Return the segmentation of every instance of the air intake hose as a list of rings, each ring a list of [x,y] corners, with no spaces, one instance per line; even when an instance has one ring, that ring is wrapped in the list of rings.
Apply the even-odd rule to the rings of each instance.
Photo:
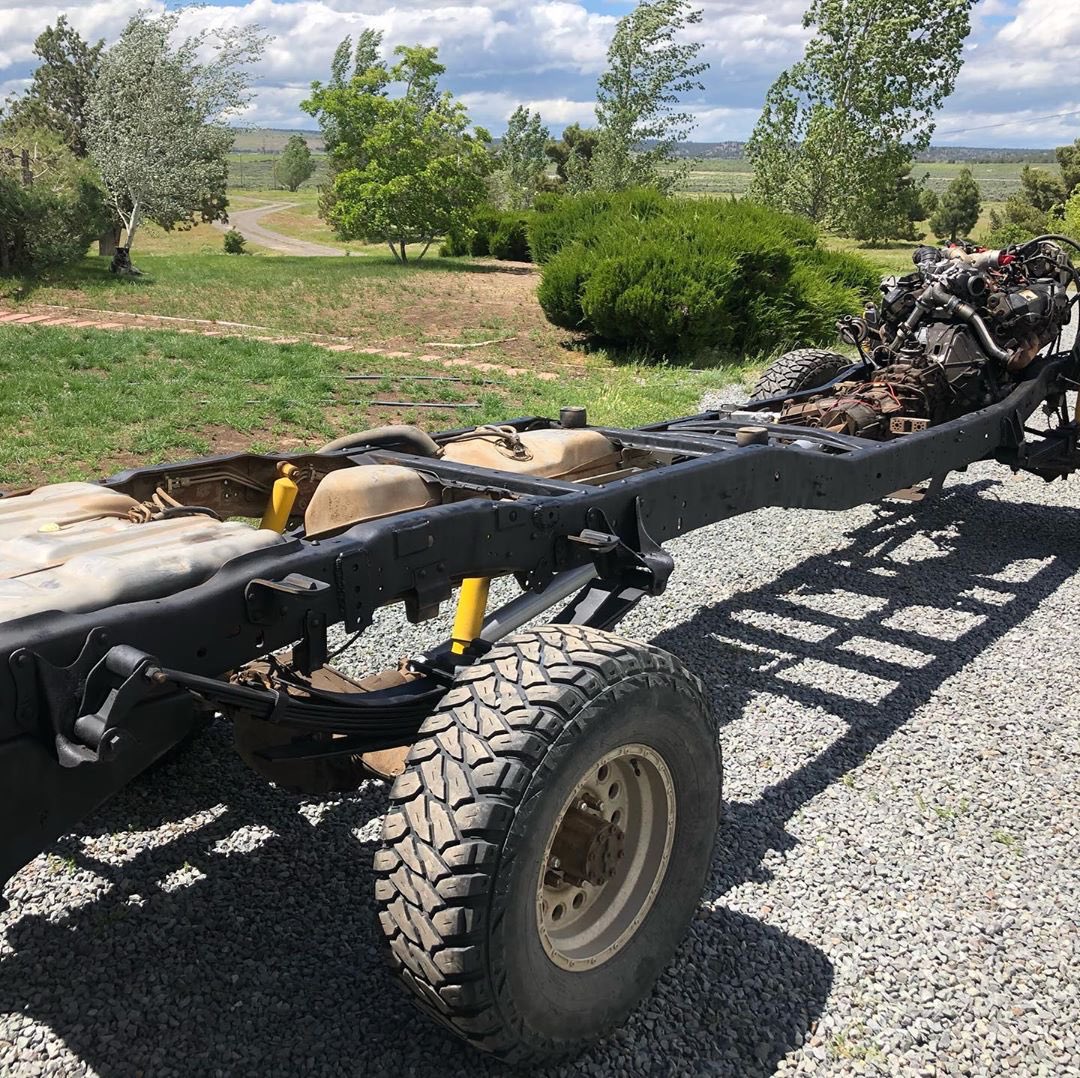
[[[928,299],[948,314],[959,318],[971,326],[984,350],[991,358],[1006,364],[1013,358],[1013,354],[1001,348],[994,340],[985,322],[974,307],[948,292],[940,283],[935,283],[926,290],[920,300],[920,307]]]

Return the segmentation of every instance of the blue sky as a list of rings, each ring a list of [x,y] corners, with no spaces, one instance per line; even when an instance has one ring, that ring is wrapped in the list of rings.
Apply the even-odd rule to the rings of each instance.
[[[244,122],[274,126],[311,126],[298,107],[312,79],[324,77],[338,40],[372,25],[385,31],[388,45],[419,42],[438,45],[448,69],[446,84],[466,101],[475,120],[498,134],[519,102],[538,108],[554,131],[573,121],[590,122],[596,80],[615,21],[633,5],[605,0],[450,0],[211,0],[204,9],[187,11],[183,21],[192,31],[213,23],[260,23],[275,37],[258,72],[257,93]],[[970,145],[1051,146],[1080,137],[1080,0],[979,0],[956,92],[939,119],[937,142]],[[799,58],[806,37],[800,22],[807,0],[697,0],[705,19],[695,30],[710,64],[705,91],[688,104],[699,121],[695,138],[708,141],[746,138],[756,120],[765,91],[780,70]],[[87,38],[112,40],[135,10],[163,10],[164,0],[87,0],[55,5],[35,0],[0,0],[0,98],[21,89],[33,67],[32,39],[62,11]]]

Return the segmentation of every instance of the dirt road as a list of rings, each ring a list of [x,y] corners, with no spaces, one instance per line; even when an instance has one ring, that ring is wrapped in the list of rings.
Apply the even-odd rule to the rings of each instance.
[[[307,257],[339,257],[345,255],[345,250],[302,240],[275,232],[259,223],[266,216],[292,208],[296,203],[279,202],[265,204],[254,208],[230,212],[230,224],[214,223],[222,232],[235,228],[250,242],[259,246],[286,254]]]

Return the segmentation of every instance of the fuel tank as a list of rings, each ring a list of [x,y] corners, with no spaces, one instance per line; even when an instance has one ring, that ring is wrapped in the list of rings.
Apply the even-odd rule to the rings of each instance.
[[[159,598],[202,583],[235,557],[282,543],[282,536],[238,522],[223,522],[205,514],[135,523],[128,515],[138,504],[133,498],[94,484],[71,483],[46,486],[29,493],[0,498],[0,622],[52,610],[78,614],[130,602]]]

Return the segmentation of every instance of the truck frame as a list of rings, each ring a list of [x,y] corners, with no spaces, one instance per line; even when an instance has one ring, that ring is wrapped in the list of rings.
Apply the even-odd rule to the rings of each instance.
[[[236,558],[201,584],[163,597],[86,613],[42,612],[0,626],[0,883],[193,733],[210,713],[234,718],[241,752],[266,778],[309,790],[349,789],[373,773],[395,777],[377,866],[377,901],[393,967],[425,1010],[466,1040],[515,1064],[569,1056],[621,1023],[667,963],[693,913],[710,859],[721,802],[717,736],[699,682],[668,654],[611,634],[620,619],[648,596],[662,594],[675,563],[662,544],[702,527],[765,507],[846,510],[987,460],[1054,480],[1080,467],[1080,424],[1067,395],[1080,387],[1077,355],[1067,351],[1038,359],[1006,400],[953,421],[881,443],[815,429],[754,423],[750,413],[770,410],[781,398],[625,429],[589,426],[582,409],[565,409],[561,419],[521,418],[505,425],[517,432],[586,428],[647,463],[592,484],[476,467],[419,454],[408,441],[376,437],[320,454],[240,454],[125,471],[102,485],[141,500],[165,484],[237,516],[296,518],[288,476],[312,468],[403,467],[444,493],[440,504],[370,520],[323,539],[286,531],[283,544]],[[381,607],[403,603],[412,622],[429,619],[458,594],[454,634],[389,674],[352,684],[331,668],[327,629],[361,634]],[[495,612],[486,611],[488,581],[514,575],[523,593]],[[1041,407],[1050,419],[1043,428],[1029,422]],[[860,374],[857,365],[836,377],[836,385]],[[440,447],[468,432],[435,435]]]

